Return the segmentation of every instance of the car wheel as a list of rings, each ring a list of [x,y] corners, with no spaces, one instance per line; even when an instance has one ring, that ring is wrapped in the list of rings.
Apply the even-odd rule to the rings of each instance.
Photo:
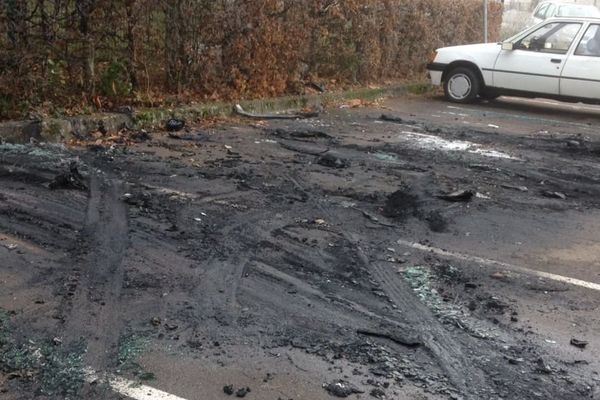
[[[458,103],[469,103],[475,101],[479,93],[480,87],[479,79],[472,69],[464,67],[459,67],[450,71],[445,79],[444,86],[445,94],[448,100]]]

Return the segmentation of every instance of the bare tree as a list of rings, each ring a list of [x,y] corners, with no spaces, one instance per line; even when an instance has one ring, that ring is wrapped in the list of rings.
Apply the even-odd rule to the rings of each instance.
[[[83,81],[84,90],[88,96],[95,96],[95,44],[93,32],[91,28],[91,16],[96,6],[97,0],[76,0],[76,10],[79,21],[79,32],[81,35],[83,48],[82,55]]]

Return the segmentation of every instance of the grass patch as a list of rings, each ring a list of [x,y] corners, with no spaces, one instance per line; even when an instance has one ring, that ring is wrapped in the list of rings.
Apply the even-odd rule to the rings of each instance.
[[[438,89],[432,85],[428,83],[420,83],[416,84],[408,85],[406,89],[408,94],[421,95],[425,95],[435,93]]]

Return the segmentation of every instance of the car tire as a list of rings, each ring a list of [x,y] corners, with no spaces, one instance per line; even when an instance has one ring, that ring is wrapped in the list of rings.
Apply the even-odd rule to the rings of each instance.
[[[449,101],[457,103],[470,103],[474,102],[479,94],[481,83],[476,73],[472,69],[465,67],[457,67],[448,73],[444,82],[444,89],[446,97]]]

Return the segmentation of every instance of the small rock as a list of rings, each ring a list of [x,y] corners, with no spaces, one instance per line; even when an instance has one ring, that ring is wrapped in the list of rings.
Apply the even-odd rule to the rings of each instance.
[[[475,311],[477,309],[478,305],[478,304],[475,300],[471,300],[467,306],[470,311]]]
[[[378,399],[385,399],[386,397],[385,392],[380,388],[375,388],[370,391],[370,396],[375,398]]]
[[[131,132],[130,137],[133,140],[137,142],[141,142],[149,140],[152,138],[149,133],[145,130],[141,130],[137,131]]]
[[[155,317],[151,318],[150,322],[153,326],[157,326],[161,325],[161,319],[158,317]]]
[[[539,372],[547,374],[549,374],[553,372],[552,368],[548,365],[546,363],[543,358],[539,358],[537,361],[537,366],[536,370]]]
[[[508,274],[504,272],[496,272],[490,275],[490,277],[494,279],[501,280],[507,280],[508,278]]]
[[[383,114],[382,114],[380,118],[380,120],[390,122],[401,123],[405,123],[405,121],[400,117],[391,115]]]
[[[233,385],[227,385],[223,387],[223,392],[228,395],[232,395],[234,394],[234,390]]]
[[[73,189],[77,190],[86,191],[87,189],[87,185],[84,178],[78,170],[77,163],[72,161],[69,165],[69,171],[61,173],[54,178],[52,182],[50,182],[48,186],[50,190],[67,189]]]
[[[172,132],[174,132],[182,130],[185,126],[185,121],[184,121],[180,119],[173,118],[168,120],[165,127],[167,131]]]
[[[242,398],[246,396],[247,394],[251,392],[251,389],[248,387],[244,388],[240,388],[235,394],[236,394],[236,397]]]
[[[529,189],[525,186],[516,186],[508,184],[502,184],[501,186],[504,188],[515,190],[523,192],[528,192]]]
[[[454,202],[467,202],[471,200],[475,196],[475,192],[471,190],[460,190],[449,193],[437,195],[437,197],[444,200]]]
[[[342,158],[336,156],[330,153],[327,153],[318,158],[317,163],[326,167],[340,169],[349,167],[350,165],[349,161]]]
[[[566,200],[567,197],[566,194],[565,194],[561,192],[545,191],[541,193],[543,194],[542,195],[549,198],[553,198],[557,199]]]
[[[267,373],[264,379],[263,378],[263,382],[266,382],[264,383],[271,381],[273,378],[274,380],[274,374],[270,373]]]
[[[577,338],[572,338],[570,342],[571,345],[579,348],[584,349],[588,344],[588,342],[583,340],[575,339]]]
[[[324,389],[331,395],[336,397],[345,398],[353,394],[364,393],[364,392],[352,385],[348,382],[341,380],[339,380],[323,385]]]

